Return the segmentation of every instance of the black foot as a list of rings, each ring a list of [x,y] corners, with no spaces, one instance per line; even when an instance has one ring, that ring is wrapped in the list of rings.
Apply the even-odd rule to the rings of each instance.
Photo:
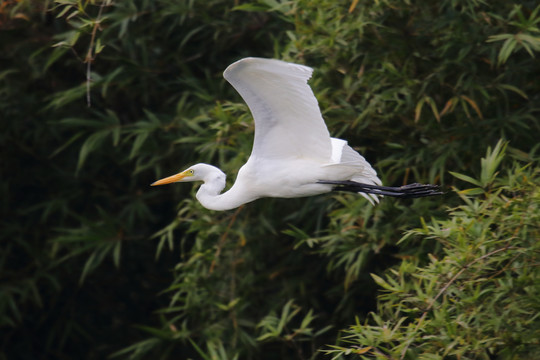
[[[317,183],[335,185],[333,190],[338,191],[359,192],[371,194],[404,198],[415,198],[439,195],[443,194],[437,185],[427,184],[421,184],[415,183],[406,185],[399,187],[391,187],[365,184],[352,181],[328,181],[322,180]]]

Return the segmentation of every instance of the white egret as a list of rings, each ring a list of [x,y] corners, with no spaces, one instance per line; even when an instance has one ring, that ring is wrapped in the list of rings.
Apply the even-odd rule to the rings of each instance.
[[[234,185],[223,194],[226,176],[219,168],[206,164],[197,164],[177,174],[154,182],[152,186],[178,182],[203,181],[196,195],[203,207],[213,210],[229,210],[262,197],[294,198],[321,194],[336,190],[358,192],[372,202],[378,200],[378,196],[419,197],[440,194],[436,185],[412,184],[400,187],[381,186],[381,182],[372,166],[344,140],[331,138],[323,119],[316,99],[308,83],[313,70],[309,67],[273,59],[245,58],[230,65],[223,74],[226,80],[239,92],[251,111],[255,124],[254,142],[252,152],[247,162],[240,168]]]

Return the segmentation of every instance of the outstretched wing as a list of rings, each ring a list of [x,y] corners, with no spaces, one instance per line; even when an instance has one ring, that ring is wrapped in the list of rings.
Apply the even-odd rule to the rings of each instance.
[[[331,142],[328,130],[323,119],[316,99],[311,89],[307,83],[312,73],[312,69],[305,66],[272,59],[250,58],[245,58],[230,65],[224,72],[224,77],[240,94],[251,110],[255,123],[255,135],[252,156],[265,159],[304,158],[319,159],[323,161],[330,161],[332,154]]]

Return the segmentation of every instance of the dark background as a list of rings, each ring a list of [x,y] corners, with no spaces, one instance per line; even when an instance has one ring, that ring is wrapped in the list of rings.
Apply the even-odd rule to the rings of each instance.
[[[285,359],[327,358],[319,349],[342,343],[340,332],[377,309],[378,286],[369,273],[381,274],[407,258],[428,259],[428,253],[441,253],[441,243],[421,241],[408,245],[396,244],[406,230],[421,226],[421,219],[448,217],[447,210],[462,203],[452,186],[463,188],[463,181],[450,175],[449,171],[480,177],[480,158],[501,139],[510,143],[500,173],[507,173],[515,162],[537,164],[540,102],[539,10],[534,1],[446,1],[417,4],[401,1],[362,2],[308,1],[278,2],[146,0],[45,2],[32,0],[8,1],[0,3],[0,231],[0,359],[102,359],[114,354],[127,358]],[[219,213],[203,209],[194,198],[195,187],[183,184],[151,189],[149,183],[201,161],[221,166],[230,184],[251,150],[253,126],[247,107],[220,75],[227,65],[245,56],[280,58],[314,67],[312,85],[332,135],[344,138],[373,164],[384,183],[393,187],[412,182],[439,183],[447,193],[441,197],[412,200],[383,199],[375,208],[353,194],[336,194],[303,199],[262,199],[234,211]]]

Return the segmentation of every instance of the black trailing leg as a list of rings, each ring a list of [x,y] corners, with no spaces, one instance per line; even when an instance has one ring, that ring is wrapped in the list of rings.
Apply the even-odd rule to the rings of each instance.
[[[437,185],[413,183],[399,187],[391,187],[365,184],[352,181],[328,181],[322,180],[317,183],[334,185],[333,190],[337,191],[358,192],[385,196],[389,196],[401,198],[415,198],[439,195],[443,194]]]

